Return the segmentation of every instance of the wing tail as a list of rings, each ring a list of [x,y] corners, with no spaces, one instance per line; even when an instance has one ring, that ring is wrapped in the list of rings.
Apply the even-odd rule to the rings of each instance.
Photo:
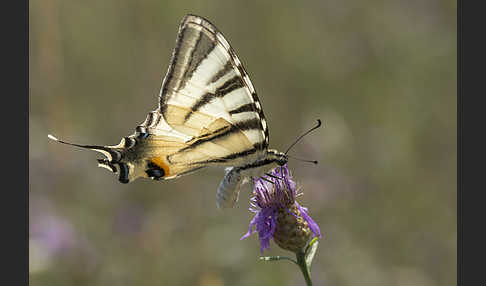
[[[50,134],[48,134],[48,138],[59,143],[91,150],[94,151],[99,152],[106,156],[108,161],[112,162],[113,161],[117,161],[120,159],[121,155],[119,151],[114,149],[120,146],[112,146],[90,145],[84,145],[73,143],[58,139],[58,138]]]

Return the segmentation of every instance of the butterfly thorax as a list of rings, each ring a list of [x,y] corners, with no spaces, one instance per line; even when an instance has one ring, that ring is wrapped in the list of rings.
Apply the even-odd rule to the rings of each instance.
[[[217,205],[220,207],[233,207],[236,202],[237,202],[240,189],[243,184],[248,181],[247,178],[256,178],[260,177],[272,169],[286,164],[288,160],[287,155],[272,149],[270,149],[265,151],[263,156],[254,161],[246,163],[244,165],[227,168],[225,176],[218,187],[217,198]]]
[[[229,167],[226,176],[218,190],[218,205],[231,206],[235,201],[244,178],[261,176],[273,168],[284,165],[287,161],[287,156],[283,153],[268,148],[269,138],[268,128],[260,101],[247,73],[232,47],[218,29],[206,19],[193,15],[187,15],[181,22],[169,69],[163,81],[159,97],[158,108],[148,114],[144,122],[137,126],[134,134],[123,138],[119,144],[114,146],[82,145],[65,142],[49,135],[50,139],[66,144],[84,148],[102,153],[107,158],[98,160],[98,166],[105,168],[117,174],[121,183],[128,183],[138,178],[150,178],[156,180],[163,180],[176,178],[208,166],[218,166]]]
[[[259,177],[261,176],[270,170],[279,166],[282,166],[286,164],[288,160],[287,155],[283,153],[273,149],[269,149],[264,152],[263,156],[252,162],[250,162],[241,166],[235,167],[238,169],[247,177]]]

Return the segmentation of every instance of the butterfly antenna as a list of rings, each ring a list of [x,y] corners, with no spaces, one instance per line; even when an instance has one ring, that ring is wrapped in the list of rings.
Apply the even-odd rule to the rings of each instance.
[[[299,161],[311,163],[316,164],[318,164],[318,161],[316,160],[308,160],[295,157],[288,155],[287,155],[288,157]]]
[[[285,154],[287,154],[292,147],[297,143],[305,136],[314,130],[320,127],[321,125],[321,120],[319,119],[317,119],[317,125],[307,131],[296,139],[290,146],[286,151]]]

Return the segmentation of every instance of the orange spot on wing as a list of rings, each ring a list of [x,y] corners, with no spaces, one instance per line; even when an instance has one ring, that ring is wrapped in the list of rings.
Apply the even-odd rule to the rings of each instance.
[[[164,158],[158,157],[153,157],[151,160],[151,162],[155,164],[159,167],[164,170],[164,177],[168,176],[169,174],[169,168]]]

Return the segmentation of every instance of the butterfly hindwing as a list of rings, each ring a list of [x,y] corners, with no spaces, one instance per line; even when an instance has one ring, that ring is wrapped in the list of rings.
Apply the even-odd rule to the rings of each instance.
[[[230,168],[218,189],[217,201],[219,206],[232,206],[238,197],[238,192],[245,178],[260,175],[263,169],[268,169],[273,164],[286,162],[286,156],[268,149],[268,128],[259,99],[246,71],[232,48],[222,34],[206,19],[193,15],[187,15],[181,22],[175,46],[167,73],[163,81],[157,110],[150,112],[145,121],[136,127],[136,131],[133,135],[123,138],[120,144],[113,146],[82,145],[69,143],[50,136],[55,141],[100,152],[108,158],[98,160],[100,166],[119,174],[120,182],[127,183],[141,177],[163,180],[175,178],[195,171],[210,165],[222,165]]]
[[[147,133],[150,137],[164,136],[182,139],[186,145],[156,161],[162,162],[171,175],[163,178],[174,178],[191,170],[213,164],[226,165],[240,165],[262,156],[268,145],[268,133],[267,126],[261,106],[252,84],[240,61],[231,47],[219,31],[208,21],[198,16],[188,15],[181,22],[169,69],[161,87],[159,107],[156,111],[151,112],[145,121],[136,129],[139,134]]]

